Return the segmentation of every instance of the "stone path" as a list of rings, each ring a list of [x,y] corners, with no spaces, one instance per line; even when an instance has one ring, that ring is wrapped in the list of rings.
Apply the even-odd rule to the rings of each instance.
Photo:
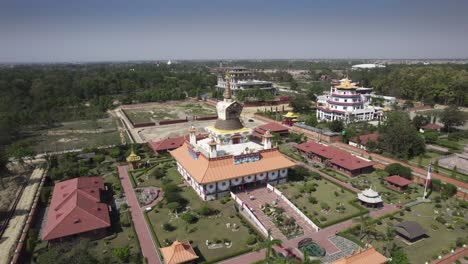
[[[162,264],[156,246],[154,242],[150,231],[147,225],[144,217],[143,212],[139,205],[138,200],[131,184],[127,170],[128,170],[128,166],[119,166],[118,169],[120,178],[131,213],[135,229],[141,248],[143,256],[147,259],[147,263],[152,264]]]

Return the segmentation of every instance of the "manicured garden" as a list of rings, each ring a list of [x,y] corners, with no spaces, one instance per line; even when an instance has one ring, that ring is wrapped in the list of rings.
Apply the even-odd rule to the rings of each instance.
[[[147,213],[147,218],[161,247],[169,246],[174,240],[185,241],[190,241],[196,252],[200,257],[200,262],[212,262],[242,253],[252,249],[260,238],[256,231],[247,224],[245,220],[239,217],[234,207],[234,202],[228,198],[207,202],[202,201],[197,195],[191,187],[176,188],[173,184],[172,187],[164,186],[162,190],[166,190],[165,197],[165,201],[160,203],[151,211]],[[174,193],[179,197],[172,197]]]
[[[315,223],[322,227],[328,226],[367,212],[367,210],[356,204],[357,195],[343,188],[338,186],[327,180],[323,179],[316,175],[315,177],[307,177],[302,181],[290,182],[278,186],[279,190],[305,214]]]
[[[382,252],[390,251],[393,246],[393,241],[397,247],[401,247],[406,253],[411,263],[423,263],[435,259],[440,255],[444,255],[450,252],[452,249],[460,247],[468,243],[467,230],[468,226],[464,216],[468,211],[468,204],[452,198],[445,200],[438,197],[431,197],[432,202],[419,204],[401,211],[389,217],[374,221],[366,221],[363,230],[359,225],[352,229],[344,233],[356,240],[360,240],[364,243],[369,243]],[[406,242],[401,238],[397,236],[395,238],[394,225],[404,221],[414,221],[420,224],[427,232],[428,237],[411,244]],[[440,195],[438,193],[433,193],[434,196]]]
[[[295,219],[284,214],[284,209],[280,207],[274,203],[272,204],[267,204],[263,205],[261,209],[270,220],[276,225],[283,235],[290,239],[294,238],[303,234],[302,228],[297,224]]]

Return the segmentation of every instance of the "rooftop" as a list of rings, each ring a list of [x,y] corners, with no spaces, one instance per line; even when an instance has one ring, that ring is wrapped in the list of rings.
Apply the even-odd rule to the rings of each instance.
[[[442,128],[443,128],[443,126],[433,123],[429,124],[428,124],[422,127],[424,129],[438,130]]]
[[[412,221],[405,221],[395,225],[395,231],[400,234],[407,238],[412,239],[419,237],[420,237],[426,234],[426,230],[424,230],[421,226],[421,225],[416,222]]]
[[[371,247],[357,252],[350,256],[344,257],[333,262],[330,264],[382,264],[387,262],[387,258],[385,256],[381,254],[372,247]]]
[[[166,247],[160,248],[161,254],[163,255],[164,261],[167,264],[177,264],[192,261],[199,258],[194,251],[189,242],[180,242],[176,240],[170,246]]]
[[[46,222],[41,235],[42,240],[50,240],[89,231],[111,226],[107,205],[100,202],[100,191],[105,189],[102,177],[81,177],[57,183],[54,187],[50,206],[47,212]]]
[[[413,182],[407,179],[397,175],[393,175],[385,178],[386,181],[396,185],[402,187],[406,186],[412,183]]]
[[[368,142],[369,141],[373,141],[377,143],[378,139],[378,135],[377,133],[373,133],[371,134],[367,134],[359,136],[360,141],[360,145],[361,145],[365,146]],[[357,143],[358,142],[357,138],[353,138],[352,141]]]
[[[172,150],[182,146],[185,140],[188,139],[188,135],[184,136],[165,139],[159,141],[151,142],[148,143],[151,148],[156,152],[161,151]],[[200,140],[208,137],[208,134],[198,134],[200,135],[196,135],[197,140]]]
[[[188,171],[193,178],[199,183],[204,184],[237,178],[275,170],[290,168],[296,164],[283,156],[277,149],[263,150],[257,152],[257,155],[253,154],[259,159],[253,159],[254,161],[242,163],[235,163],[237,157],[229,156],[211,159],[200,153],[194,152],[185,142],[183,146],[170,152],[172,156],[176,159],[183,168]]]

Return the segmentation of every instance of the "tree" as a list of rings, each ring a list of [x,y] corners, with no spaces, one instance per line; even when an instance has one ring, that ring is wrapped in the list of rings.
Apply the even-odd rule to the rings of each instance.
[[[422,127],[430,123],[430,118],[426,116],[421,115],[417,115],[413,118],[412,122],[413,124],[418,130]]]
[[[391,163],[393,164],[389,164],[385,167],[385,171],[388,172],[389,175],[398,175],[400,176],[411,180],[412,178],[412,171],[410,168],[403,166],[399,163]]]
[[[330,123],[329,127],[331,131],[336,132],[342,132],[344,128],[344,124],[342,120],[334,120]]]
[[[439,133],[437,131],[427,130],[429,131],[425,131],[425,133],[423,135],[426,143],[433,143],[437,141],[439,137]]]
[[[172,211],[177,215],[177,211],[181,208],[182,208],[181,204],[177,202],[172,202],[167,204],[167,208]]]
[[[318,123],[317,118],[315,114],[310,114],[306,117],[305,122],[306,125],[314,127],[317,126]]]
[[[410,264],[410,262],[405,252],[402,248],[396,247],[395,246],[390,255],[391,259],[390,264]]]
[[[181,216],[182,220],[183,220],[189,224],[193,224],[193,223],[197,222],[198,218],[189,212],[187,212],[181,215],[183,216]]]
[[[425,152],[425,146],[424,139],[412,124],[408,116],[405,112],[397,111],[389,113],[384,125],[381,128],[379,132],[379,147],[384,151],[396,157],[406,159],[419,155]]]
[[[308,99],[304,96],[299,95],[295,95],[290,101],[289,105],[293,108],[293,111],[298,112],[302,112],[304,113],[309,111],[310,109],[310,103]]]
[[[122,263],[127,263],[130,256],[130,250],[128,246],[124,246],[124,247],[115,248],[113,251],[113,254],[117,259],[119,261]]]
[[[466,121],[464,117],[464,113],[458,109],[458,107],[454,105],[451,105],[443,110],[443,111],[440,115],[440,119],[441,121],[444,125],[447,132],[450,132],[451,128],[455,126],[459,126],[463,125]]]
[[[310,174],[309,170],[305,167],[300,165],[296,165],[289,171],[288,176],[288,180],[291,181],[302,181]]]
[[[16,142],[8,146],[7,150],[8,156],[12,157],[21,163],[21,164],[24,163],[24,158],[27,157],[31,157],[35,154],[32,148],[30,143],[22,141],[23,142]]]
[[[263,242],[259,244],[258,248],[266,248],[266,250],[265,261],[267,262],[271,260],[272,247],[276,245],[280,245],[282,242],[282,241],[278,239],[274,239],[271,235],[271,231],[272,230],[268,229],[267,234],[267,239]]]

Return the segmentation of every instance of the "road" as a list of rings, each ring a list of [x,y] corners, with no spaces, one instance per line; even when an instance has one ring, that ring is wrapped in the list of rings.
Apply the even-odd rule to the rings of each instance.
[[[141,209],[137,198],[133,188],[131,184],[127,170],[128,170],[128,166],[119,166],[118,169],[120,178],[131,213],[134,225],[141,248],[143,256],[147,259],[147,263],[152,264],[162,264],[154,241],[153,240],[151,233],[147,225],[143,214],[143,210]]]

